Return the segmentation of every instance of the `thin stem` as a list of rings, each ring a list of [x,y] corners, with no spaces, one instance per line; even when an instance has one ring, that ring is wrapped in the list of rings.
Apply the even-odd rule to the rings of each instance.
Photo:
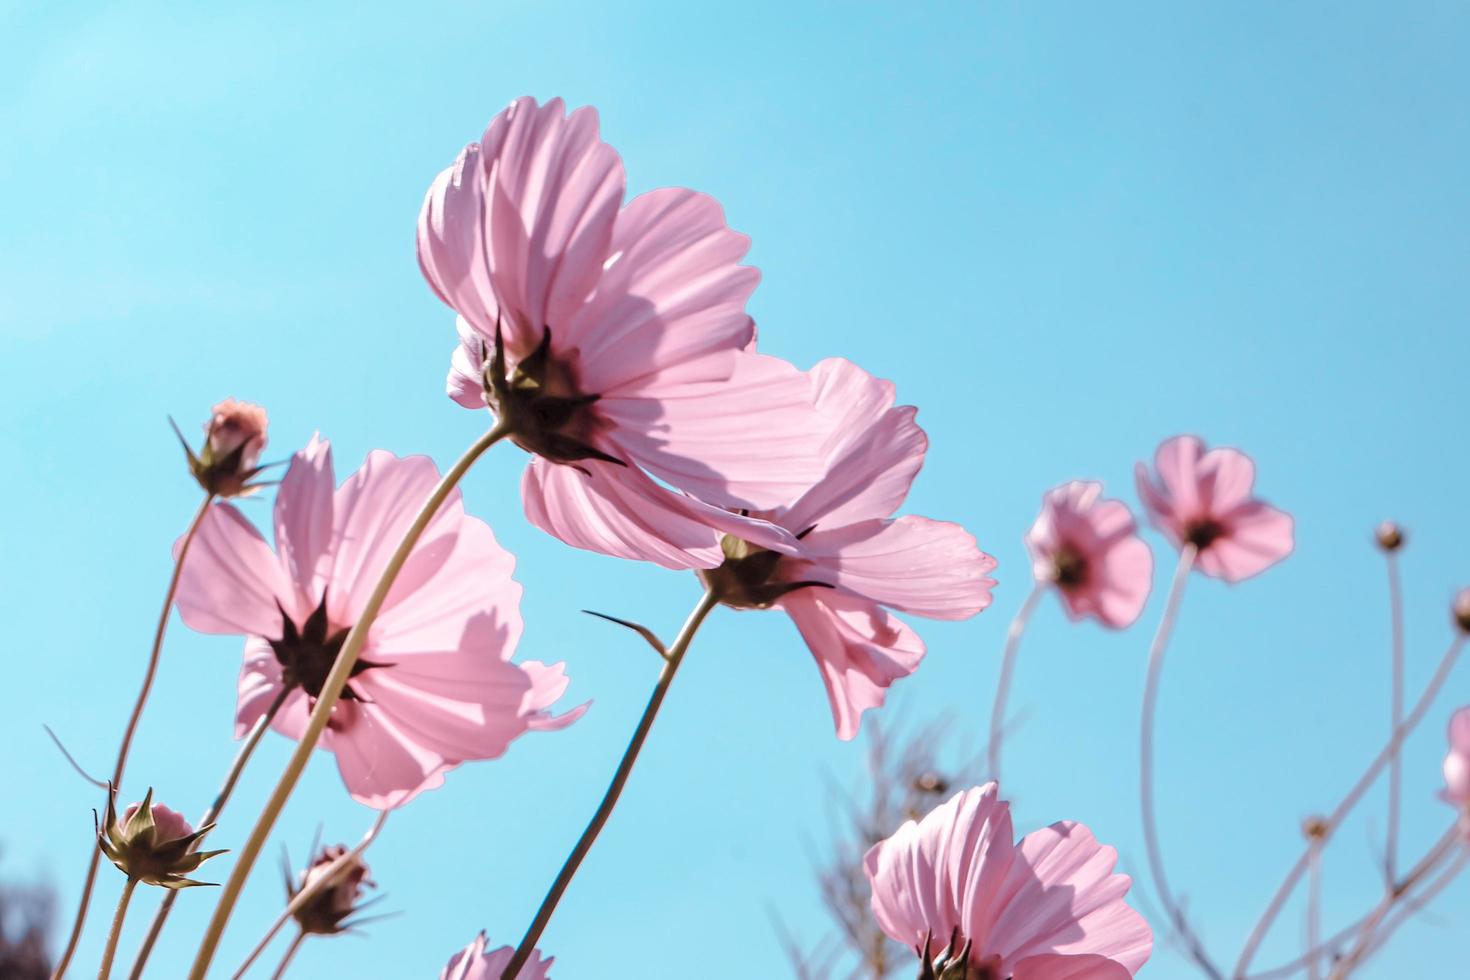
[[[514,980],[530,956],[570,882],[609,818],[615,807],[678,669],[696,632],[719,601],[713,592],[706,591],[692,612],[669,650],[668,659],[661,669],[657,683],[606,792],[594,815],[569,855],[540,906],[533,921],[501,976],[501,980]]]
[[[1321,840],[1314,837],[1310,851],[1310,858],[1306,931],[1307,935],[1306,945],[1308,950],[1316,949],[1319,945],[1320,929],[1321,883]],[[1309,973],[1309,980],[1318,980],[1321,977],[1318,958],[1314,957],[1308,961]]]
[[[1009,626],[1003,651],[1001,668],[991,714],[989,738],[987,747],[989,778],[998,781],[1000,777],[1000,766],[1003,737],[1005,709],[1021,638],[1049,582],[1038,581],[1023,603]]]
[[[1392,641],[1391,722],[1390,735],[1397,731],[1402,722],[1404,693],[1404,630],[1401,582],[1396,555],[1393,551],[1385,552],[1390,603]],[[1385,881],[1391,887],[1396,877],[1396,869],[1401,803],[1401,753],[1395,748],[1389,763],[1389,796],[1385,858]]]
[[[1449,675],[1465,645],[1465,634],[1457,632],[1425,690],[1401,724],[1392,734],[1388,742],[1325,821],[1323,845],[1369,788],[1407,737],[1423,718]],[[1266,934],[1307,869],[1310,851],[1305,851],[1298,859],[1274,894],[1262,916],[1251,932],[1236,964],[1233,975],[1238,980],[1246,976],[1250,963]]]
[[[1392,936],[1406,921],[1423,908],[1459,876],[1470,862],[1470,851],[1462,850],[1436,879],[1431,882],[1417,895],[1407,900],[1382,927],[1364,955],[1361,962],[1364,962],[1384,946]]]
[[[272,975],[272,980],[280,980],[285,974],[293,959],[305,940],[307,934],[304,930],[299,932],[287,949],[280,963]]]
[[[165,634],[185,559],[192,543],[214,499],[213,494],[205,496],[188,527],[179,548],[156,627],[142,686],[134,705],[122,739],[112,775],[111,787],[120,788],[132,743],[155,678]],[[81,936],[102,853],[94,843],[71,933],[52,975],[53,980],[63,977],[74,955]]]
[[[396,578],[422,535],[460,480],[482,454],[511,431],[502,420],[472,445],[439,482],[387,564],[356,623],[352,627],[325,682],[296,749],[238,856],[189,972],[189,980],[203,980],[241,890],[275,822],[305,768],[359,656],[371,628]]]
[[[304,906],[311,901],[322,891],[336,884],[340,876],[370,845],[377,837],[391,811],[384,809],[356,847],[341,855],[325,868],[323,872],[305,883],[233,975],[233,980],[240,980],[287,922]]]
[[[216,822],[260,740],[264,732],[290,695],[292,688],[283,686],[261,717],[255,722],[237,753],[224,781],[214,800],[195,826],[202,828]],[[145,965],[179,894],[179,890],[169,889],[157,910],[130,972],[130,980],[140,980]],[[203,843],[202,835],[194,844],[195,851]]]
[[[137,878],[129,876],[120,897],[114,916],[98,974],[98,980],[105,980],[109,977],[130,900],[138,882]]]
[[[1399,882],[1389,889],[1361,926],[1355,944],[1345,956],[1340,959],[1330,975],[1331,980],[1343,980],[1354,970],[1372,947],[1378,927],[1403,896],[1420,881],[1438,869],[1442,862],[1460,843],[1461,829],[1457,823],[1452,825],[1424,858]]]
[[[1150,872],[1162,906],[1191,957],[1205,973],[1216,980],[1222,980],[1222,974],[1209,958],[1200,941],[1193,933],[1168,883],[1159,842],[1155,815],[1153,746],[1157,699],[1166,648],[1177,617],[1188,575],[1193,567],[1199,549],[1188,543],[1181,551],[1162,617],[1150,647],[1141,718],[1140,768],[1143,829]]]

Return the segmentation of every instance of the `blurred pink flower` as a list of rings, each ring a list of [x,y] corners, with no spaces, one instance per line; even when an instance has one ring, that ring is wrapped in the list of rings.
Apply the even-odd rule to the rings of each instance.
[[[888,686],[915,671],[926,650],[922,639],[884,607],[935,619],[956,620],[972,616],[989,606],[995,560],[978,549],[975,538],[958,525],[910,515],[893,519],[922,463],[928,443],[911,406],[896,407],[893,384],[876,379],[846,359],[823,360],[810,372],[825,439],[820,454],[825,475],[800,491],[789,505],[750,514],[792,532],[799,547],[786,555],[728,533],[720,542],[727,560],[716,570],[700,573],[724,602],[737,608],[782,607],[792,618],[815,657],[826,684],[839,738],[856,736],[864,710],[882,705]]]
[[[464,761],[499,757],[522,732],[566,727],[586,706],[554,718],[547,711],[568,686],[562,664],[508,663],[521,632],[520,587],[511,577],[515,558],[498,545],[488,525],[465,514],[457,490],[437,514],[391,589],[319,744],[334,755],[352,798],[380,810],[401,805],[422,790],[442,785],[443,773]],[[356,621],[388,560],[440,475],[427,457],[400,458],[378,450],[338,489],[329,444],[316,437],[292,461],[277,494],[274,512],[276,553],[233,505],[217,504],[204,520],[181,576],[177,604],[185,623],[202,632],[246,635],[245,659],[240,679],[236,734],[242,737],[284,689],[288,691],[271,727],[297,739],[351,625]]]
[[[1141,613],[1152,585],[1153,559],[1147,544],[1137,536],[1134,519],[1122,501],[1103,499],[1101,483],[1073,481],[1046,492],[1040,515],[1026,536],[1026,544],[1033,560],[1033,572],[1038,582],[1054,583],[1068,616],[1075,621],[1091,615],[1107,626],[1121,629],[1133,623]]]
[[[268,420],[266,410],[260,406],[230,398],[221,402],[214,407],[211,420],[205,427],[208,451],[219,460],[239,452],[239,470],[252,470],[256,465],[266,443]]]
[[[523,498],[532,523],[576,546],[680,569],[719,564],[707,527],[737,528],[773,547],[790,547],[789,534],[728,512],[772,506],[788,499],[817,476],[809,385],[794,366],[753,352],[754,326],[743,308],[760,275],[740,262],[750,242],[726,226],[720,204],[705,195],[676,187],[649,191],[622,206],[626,178],[618,154],[599,138],[597,112],[588,106],[566,115],[562,102],[521,98],[493,119],[479,143],[471,143],[431,185],[418,222],[420,268],[437,295],[458,313],[459,346],[452,358],[447,390],[463,406],[489,409],[514,425],[513,440],[535,456],[523,480]],[[693,496],[671,493],[660,481]]]
[[[514,953],[514,947],[503,946],[489,952],[485,950],[487,939],[483,931],[466,948],[455,954],[441,973],[440,980],[500,980],[501,974],[510,963]],[[529,960],[518,972],[516,980],[549,980],[549,970],[554,962],[553,958],[542,959],[539,950],[534,950]]]
[[[1470,807],[1470,706],[1455,711],[1448,726],[1449,751],[1443,763],[1443,773],[1446,785],[1441,795],[1444,800],[1462,808]]]
[[[1291,516],[1251,496],[1255,469],[1249,457],[1235,449],[1219,448],[1205,452],[1201,439],[1187,435],[1166,440],[1156,453],[1157,487],[1143,463],[1136,466],[1137,489],[1151,520],[1178,548],[1191,543],[1199,549],[1195,565],[1205,574],[1234,583],[1259,573],[1289,555],[1293,549],[1293,521]]]
[[[1098,843],[1086,826],[1070,821],[1058,822],[1014,842],[1008,803],[999,800],[996,782],[961,792],[917,821],[910,820],[868,852],[863,863],[873,890],[871,907],[880,926],[892,939],[935,956],[947,947],[952,958],[968,946],[971,965],[983,976],[1033,980],[1107,980],[1134,976],[1150,956],[1153,941],[1149,925],[1124,900],[1132,879],[1114,872],[1116,851]]]

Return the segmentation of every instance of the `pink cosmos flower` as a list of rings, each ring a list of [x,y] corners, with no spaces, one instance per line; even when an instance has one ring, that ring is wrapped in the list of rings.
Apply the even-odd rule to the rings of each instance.
[[[319,744],[333,754],[352,798],[380,810],[399,806],[421,791],[442,784],[444,773],[464,760],[498,758],[522,732],[563,728],[581,715],[586,705],[555,718],[547,711],[568,686],[562,664],[509,663],[521,631],[520,586],[511,578],[515,559],[498,545],[488,525],[465,514],[457,491],[432,521],[387,598]],[[274,510],[276,552],[233,505],[216,504],[203,522],[180,579],[177,604],[184,621],[197,631],[247,636],[239,690],[236,736],[243,736],[279,697],[284,699],[271,727],[298,739],[337,654],[395,548],[440,476],[427,457],[400,458],[378,450],[338,489],[329,444],[316,437],[292,461],[279,489]]]
[[[1140,616],[1151,587],[1153,563],[1148,545],[1137,535],[1134,519],[1122,501],[1103,499],[1101,483],[1073,481],[1046,492],[1041,512],[1025,539],[1033,561],[1033,572],[1038,582],[1054,583],[1068,616],[1075,621],[1091,615],[1112,628],[1126,628]]]
[[[1446,785],[1441,794],[1443,799],[1463,809],[1470,808],[1470,706],[1455,711],[1448,726],[1449,751],[1443,763],[1443,773]]]
[[[1204,574],[1234,583],[1257,574],[1289,555],[1293,549],[1293,518],[1251,496],[1255,471],[1251,458],[1234,449],[1219,448],[1206,452],[1200,438],[1184,435],[1165,441],[1157,451],[1155,465],[1159,482],[1156,487],[1143,463],[1136,466],[1137,490],[1152,521],[1177,547],[1192,543],[1198,550],[1196,565]]]
[[[927,962],[947,947],[951,961],[968,951],[970,967],[982,978],[1025,980],[1109,980],[1134,976],[1152,953],[1152,933],[1145,920],[1124,901],[1132,880],[1114,872],[1116,850],[1098,843],[1086,826],[1070,821],[1058,822],[1014,842],[1008,803],[999,800],[996,782],[961,792],[917,821],[906,821],[895,834],[869,850],[863,863],[872,887],[872,910],[882,930],[894,940],[919,950]]]
[[[482,931],[466,948],[455,954],[441,973],[440,980],[498,980],[511,961],[515,950],[510,946],[505,946],[486,952],[487,937]],[[554,962],[553,958],[542,959],[539,950],[534,950],[526,964],[518,972],[516,980],[549,980],[549,969]]]
[[[523,481],[523,498],[531,522],[576,546],[678,568],[712,567],[721,561],[707,528],[737,529],[771,547],[790,548],[789,534],[728,512],[777,505],[817,477],[809,385],[791,364],[753,353],[754,325],[743,308],[760,275],[740,262],[750,242],[727,227],[717,201],[689,190],[663,188],[623,203],[625,179],[619,155],[599,138],[597,113],[588,106],[565,115],[563,102],[521,98],[492,120],[480,143],[473,143],[432,183],[418,222],[420,268],[437,295],[457,312],[461,343],[451,359],[448,393],[464,407],[489,409],[514,427],[512,439],[534,456]]]
[[[975,538],[958,525],[912,516],[893,518],[922,464],[928,443],[911,406],[896,407],[893,384],[876,379],[845,359],[825,359],[810,372],[824,437],[820,456],[825,474],[794,495],[790,504],[750,514],[788,531],[798,540],[792,553],[779,553],[727,532],[720,545],[727,560],[717,569],[701,574],[724,603],[737,608],[781,607],[791,616],[817,661],[827,688],[839,738],[856,736],[863,711],[882,705],[888,686],[915,671],[926,650],[923,641],[885,607],[935,619],[966,619],[989,606],[995,560],[978,549]]]

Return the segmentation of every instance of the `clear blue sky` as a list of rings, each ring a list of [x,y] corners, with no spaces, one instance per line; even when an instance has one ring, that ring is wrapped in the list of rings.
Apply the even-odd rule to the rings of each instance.
[[[1470,14],[1460,3],[1018,4],[634,4],[504,3],[166,5],[0,3],[0,453],[7,462],[0,587],[6,624],[0,874],[50,877],[71,908],[97,795],[66,770],[40,731],[51,722],[90,767],[105,769],[138,679],[175,539],[197,499],[164,416],[193,429],[220,396],[257,399],[272,411],[272,456],[283,456],[321,429],[346,473],[373,446],[451,461],[483,424],[441,394],[453,320],[419,279],[413,222],[427,183],[505,102],[523,93],[597,105],[635,191],[675,183],[716,194],[765,275],[753,302],[765,349],[805,365],[838,353],[896,381],[933,440],[909,510],[965,523],[1000,561],[996,605],[974,622],[921,626],[932,652],[901,698],[912,717],[950,710],[976,740],[984,730],[1005,626],[1030,584],[1021,541],[1044,489],[1071,477],[1099,478],[1131,501],[1131,467],[1167,435],[1188,430],[1255,455],[1263,494],[1298,517],[1298,552],[1287,564],[1236,588],[1193,582],[1163,688],[1160,812],[1172,873],[1220,957],[1232,956],[1298,846],[1297,821],[1333,801],[1379,744],[1386,724],[1387,620],[1382,564],[1367,535],[1387,515],[1406,522],[1411,681],[1421,684],[1446,642],[1449,595],[1470,579],[1464,499],[1470,182],[1466,60]],[[543,941],[561,978],[699,975],[743,980],[786,973],[767,909],[814,939],[823,927],[805,845],[825,825],[827,772],[858,773],[862,745],[836,742],[815,667],[784,617],[720,612],[697,644],[620,810]],[[672,631],[697,596],[693,578],[573,551],[529,528],[519,509],[519,454],[506,446],[468,479],[467,502],[519,556],[528,625],[521,656],[569,661],[574,693],[595,706],[570,732],[524,739],[502,762],[466,766],[391,821],[371,864],[399,917],[304,950],[298,976],[429,977],[480,928],[513,943],[593,805],[651,685],[657,664],[636,639],[576,612],[592,607]],[[1136,798],[1136,722],[1146,643],[1161,604],[1124,635],[1071,624],[1048,602],[1024,647],[1013,705],[1026,716],[1006,762],[1020,828],[1076,817],[1141,869]],[[194,634],[175,621],[126,790],[198,812],[228,763],[238,641]],[[1463,882],[1366,977],[1442,974],[1462,958],[1470,892]],[[347,800],[329,759],[317,759],[278,834],[299,858],[319,823],[330,840],[356,838],[372,814]],[[1463,671],[1408,752],[1406,839],[1422,846],[1449,817],[1433,798],[1448,712],[1470,695]],[[1325,891],[1334,921],[1371,905],[1383,803],[1377,797],[1337,841]],[[280,906],[272,842],[218,961],[231,969]],[[216,839],[230,847],[283,765],[289,743],[270,735]],[[211,900],[185,893],[153,975],[180,976]],[[1302,917],[1291,909],[1266,959],[1299,949]],[[1160,950],[1146,977],[1186,976],[1179,958]],[[77,973],[96,965],[101,935],[95,920]],[[107,874],[103,916],[120,882]]]

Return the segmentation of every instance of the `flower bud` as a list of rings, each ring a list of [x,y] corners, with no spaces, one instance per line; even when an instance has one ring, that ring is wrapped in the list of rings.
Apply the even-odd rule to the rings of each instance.
[[[1457,593],[1452,605],[1452,612],[1455,623],[1462,632],[1470,633],[1470,588],[1466,588]]]
[[[180,433],[192,474],[206,492],[222,497],[240,496],[256,488],[248,483],[261,471],[258,461],[267,441],[267,412],[260,406],[227,398],[215,406],[210,421],[204,426],[206,441],[197,455]]]
[[[225,851],[195,851],[198,841],[213,828],[212,824],[195,831],[182,815],[161,804],[153,804],[151,788],[142,802],[129,806],[119,820],[115,806],[115,791],[109,796],[105,824],[98,832],[98,845],[109,860],[133,880],[174,889],[207,884],[185,878],[206,860]]]
[[[1375,530],[1375,539],[1379,547],[1386,552],[1393,552],[1402,547],[1405,537],[1403,529],[1393,521],[1383,521]]]
[[[369,869],[359,856],[353,856],[333,876],[333,880],[311,896],[307,902],[293,914],[303,932],[330,935],[345,931],[354,924],[346,920],[363,906],[359,904],[363,886],[374,887],[374,883],[368,879]],[[292,899],[309,888],[316,888],[327,874],[331,865],[350,850],[344,845],[335,845],[323,848],[311,865],[300,875],[299,886],[289,893]]]
[[[1326,818],[1319,815],[1314,815],[1305,819],[1302,823],[1302,834],[1309,840],[1323,840],[1329,835],[1330,826]]]

